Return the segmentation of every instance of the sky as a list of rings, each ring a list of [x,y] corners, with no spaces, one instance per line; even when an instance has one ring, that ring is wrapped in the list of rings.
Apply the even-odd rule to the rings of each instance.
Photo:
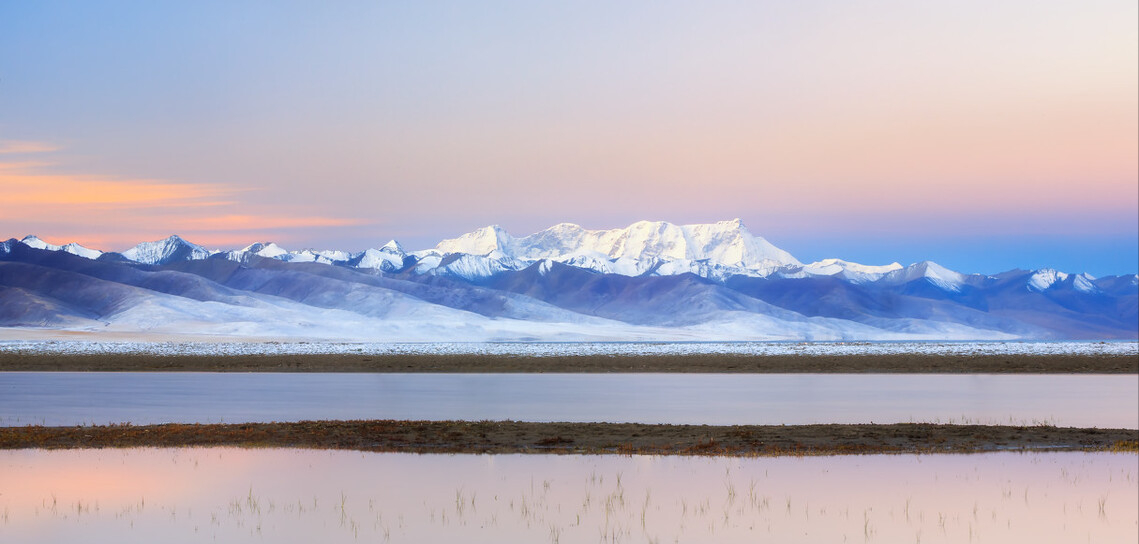
[[[394,238],[414,250],[495,223],[519,237],[565,221],[600,230],[652,219],[687,224],[741,218],[749,229],[806,262],[833,257],[870,264],[932,260],[959,271],[985,273],[1046,267],[1098,276],[1139,272],[1139,3],[1122,1],[769,1],[487,2],[0,1],[0,239],[35,234],[49,241],[116,251],[174,234],[213,248],[238,248],[256,241],[275,241],[287,248],[363,250]]]

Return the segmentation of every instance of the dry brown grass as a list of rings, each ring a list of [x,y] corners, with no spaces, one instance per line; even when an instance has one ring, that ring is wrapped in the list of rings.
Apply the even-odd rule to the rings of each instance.
[[[622,356],[589,355],[539,357],[459,354],[427,355],[314,354],[308,355],[158,356],[146,354],[45,354],[0,352],[0,371],[118,371],[293,372],[400,372],[491,373],[890,373],[968,373],[1139,374],[1139,357],[1110,355],[982,355],[975,356],[914,354],[817,356],[807,355],[752,356],[727,354]]]
[[[34,426],[0,428],[0,449],[212,446],[321,448],[389,452],[438,453],[545,453],[764,456],[893,453],[961,453],[1006,450],[1059,450],[1139,452],[1139,430],[1062,428],[1043,426],[1000,426],[931,424],[748,426],[660,425],[593,423],[560,423],[368,420],[364,421],[310,421],[291,423],[126,425],[54,427]]]

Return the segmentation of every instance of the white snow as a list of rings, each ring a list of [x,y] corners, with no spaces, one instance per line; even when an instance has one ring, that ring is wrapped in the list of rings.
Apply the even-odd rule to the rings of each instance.
[[[353,257],[353,254],[345,251],[335,250],[319,250],[305,249],[280,255],[278,259],[290,262],[306,263],[313,262],[324,264],[331,264],[348,261]]]
[[[266,243],[255,243],[239,251],[239,253],[251,253],[262,257],[271,258],[279,258],[287,254],[289,252],[272,242],[268,242]]]
[[[164,262],[180,249],[189,247],[191,260],[205,259],[214,253],[201,246],[188,242],[174,234],[166,239],[152,242],[143,242],[132,248],[122,252],[123,256],[129,260],[145,264],[156,264]]]
[[[559,260],[571,255],[589,253],[604,255],[611,259],[630,258],[637,261],[698,261],[705,260],[715,264],[742,269],[755,270],[776,266],[801,264],[794,257],[763,239],[750,233],[740,219],[709,224],[677,225],[666,222],[640,221],[624,229],[588,230],[576,225],[564,223],[517,240],[518,257],[533,259],[548,258]]]
[[[901,269],[895,270],[884,275],[881,279],[891,284],[899,284],[911,282],[923,278],[928,280],[941,289],[952,292],[960,292],[966,279],[964,275],[941,266],[931,261],[923,261]]]
[[[434,251],[442,255],[461,253],[472,255],[485,256],[497,251],[510,256],[515,255],[514,239],[503,229],[497,225],[491,225],[463,235],[457,238],[444,240],[437,244]]]
[[[75,255],[89,259],[96,259],[104,253],[101,251],[87,248],[76,243],[72,242],[67,244],[62,247],[63,251]]]
[[[426,254],[424,255],[416,255],[419,259],[414,267],[414,271],[419,274],[424,274],[428,273],[439,265],[443,259],[439,254]]]
[[[50,244],[33,235],[28,235],[21,240],[20,242],[26,246],[36,249],[52,251],[57,251],[61,249],[61,246]]]
[[[867,283],[876,281],[890,273],[903,269],[902,265],[896,262],[886,265],[877,266],[867,265],[832,258],[810,263],[798,268],[788,267],[778,273],[779,276],[787,278],[800,278],[812,276],[836,276],[855,283]]]
[[[721,278],[736,274],[765,276],[784,266],[802,264],[791,255],[750,232],[737,220],[708,224],[676,225],[666,222],[641,221],[622,229],[588,230],[572,223],[563,223],[521,238],[515,238],[497,225],[482,228],[454,239],[445,240],[432,249],[414,253],[420,257],[461,253],[497,259],[499,264],[485,269],[517,270],[546,259],[606,273],[641,275],[652,269],[656,275],[669,275],[689,272],[712,278]]]
[[[1065,281],[1069,275],[1049,268],[1045,268],[1037,271],[1031,275],[1028,281],[1028,289],[1042,292],[1050,288],[1057,282]]]
[[[926,354],[952,356],[996,355],[1139,355],[1139,343],[1133,342],[793,342],[436,342],[404,342],[212,341],[195,342],[179,341],[148,341],[141,337],[138,341],[72,340],[29,341],[23,340],[0,340],[0,352],[22,354],[108,354],[131,353],[159,356],[193,355],[308,354],[469,354],[550,357],[581,355],[678,355],[731,354],[761,356],[786,355],[818,356]]]
[[[458,277],[470,281],[489,277],[504,271],[521,269],[525,265],[512,259],[501,257],[495,258],[493,250],[490,255],[460,254],[443,259],[448,263],[438,265],[430,269],[427,273],[435,275],[446,275]]]
[[[1094,294],[1100,291],[1098,287],[1094,283],[1094,277],[1086,273],[1076,274],[1073,280],[1073,287],[1077,290],[1086,293]]]
[[[831,276],[855,283],[883,282],[888,285],[897,285],[924,278],[945,291],[960,292],[968,277],[927,260],[904,267],[897,262],[882,266],[865,265],[839,259],[827,259],[804,264],[759,236],[752,235],[739,219],[708,224],[675,225],[664,221],[641,221],[624,228],[591,231],[573,223],[561,223],[522,238],[514,237],[495,224],[440,243],[431,249],[408,252],[393,239],[379,248],[356,253],[338,250],[312,250],[288,251],[271,242],[257,243],[226,254],[229,259],[241,261],[252,255],[292,262],[352,265],[358,268],[391,271],[402,269],[405,256],[412,255],[419,260],[413,271],[419,274],[451,275],[473,281],[506,271],[523,269],[546,260],[604,273],[637,276],[647,274],[662,276],[689,273],[719,281],[735,276],[802,278],[814,276]],[[149,264],[162,263],[181,247],[190,247],[192,259],[203,259],[214,253],[175,236],[163,240],[143,243],[122,253],[127,259]],[[65,251],[94,260],[103,253],[74,243],[57,247],[31,235],[20,241],[30,247]],[[1030,277],[1027,289],[1041,292],[1071,278],[1069,274],[1043,268]],[[1100,292],[1090,275],[1072,277],[1073,288],[1086,293]],[[453,254],[466,255],[444,259]]]
[[[359,268],[383,270],[386,271],[397,270],[402,268],[405,255],[402,250],[397,244],[393,247],[390,242],[379,249],[367,249],[359,255],[360,261],[355,265]]]
[[[62,246],[50,244],[33,235],[28,235],[20,241],[25,245],[37,249],[52,251],[64,251],[68,253],[89,259],[96,259],[104,253],[101,251],[90,249],[73,242]]]
[[[384,245],[381,249],[370,249],[357,253],[340,250],[322,250],[306,249],[295,251],[288,251],[273,243],[256,243],[239,250],[226,253],[228,259],[238,261],[245,261],[249,255],[271,258],[287,262],[333,264],[339,264],[358,259],[356,267],[367,269],[393,270],[402,267],[404,253],[398,243],[393,240]]]

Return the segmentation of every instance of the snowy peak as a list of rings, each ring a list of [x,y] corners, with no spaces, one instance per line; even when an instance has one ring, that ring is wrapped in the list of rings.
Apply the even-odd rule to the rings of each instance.
[[[28,235],[19,242],[31,248],[52,251],[64,251],[68,253],[89,259],[97,259],[103,252],[87,248],[74,242],[61,246],[50,244],[33,235]]]
[[[694,260],[706,259],[721,264],[751,269],[781,265],[800,265],[800,262],[787,252],[775,246],[762,237],[751,234],[739,219],[706,225],[688,225],[680,228],[684,232],[690,258]]]
[[[378,249],[370,249],[357,253],[338,250],[323,250],[305,249],[297,251],[289,251],[271,242],[259,242],[239,250],[226,253],[228,259],[240,262],[247,262],[252,255],[288,262],[304,263],[337,264],[369,269],[377,269],[386,271],[402,269],[405,254],[399,243],[393,240]]]
[[[401,245],[393,239],[378,249],[368,249],[353,258],[353,266],[359,268],[374,269],[384,271],[394,271],[402,269],[406,254]]]
[[[61,249],[61,246],[50,244],[33,235],[28,235],[19,241],[26,246],[37,249],[52,251],[57,251]]]
[[[277,258],[288,253],[287,251],[276,244],[271,242],[259,242],[246,247],[241,250],[237,253],[247,253],[268,258]]]
[[[1066,280],[1069,275],[1046,267],[1035,272],[1029,278],[1027,288],[1031,290],[1042,292],[1050,288],[1055,284]]]
[[[570,223],[561,223],[527,236],[518,240],[519,245],[526,248],[529,257],[538,259],[549,258],[563,258],[568,255],[581,252],[585,244],[585,239],[599,231],[589,231],[578,225]]]
[[[661,221],[639,221],[623,229],[587,230],[571,223],[563,223],[518,240],[522,256],[532,259],[549,258],[564,260],[573,255],[600,254],[612,259],[628,258],[639,261],[665,260],[698,261],[706,260],[719,265],[752,269],[764,267],[801,264],[797,259],[758,236],[753,235],[737,219],[709,224],[678,225]]]
[[[122,252],[123,257],[129,260],[144,264],[166,264],[171,262],[206,259],[210,256],[211,252],[201,246],[188,242],[176,235],[173,235],[165,239],[152,242],[143,242],[132,248]]]
[[[1087,273],[1081,273],[1073,276],[1072,281],[1073,288],[1078,291],[1090,294],[1094,294],[1100,292],[1100,289],[1094,283],[1095,278]]]
[[[481,256],[485,256],[497,251],[508,256],[513,256],[514,238],[498,225],[491,225],[463,235],[457,238],[444,240],[435,246],[435,251],[443,255],[458,253]]]
[[[835,276],[856,283],[865,283],[877,281],[891,273],[903,269],[902,265],[896,262],[886,265],[876,266],[859,264],[839,259],[826,259],[808,264],[789,272],[782,272],[778,275],[787,278],[798,278],[812,276]]]
[[[252,256],[275,259],[282,259],[290,253],[273,242],[258,242],[245,247],[240,250],[226,252],[225,255],[228,260],[239,262],[248,262]]]
[[[460,253],[452,253],[444,257],[436,264],[424,272],[431,275],[456,277],[469,281],[475,281],[504,272],[524,268],[523,264],[511,259],[496,259],[491,256]]]
[[[463,254],[486,257],[499,260],[498,266],[478,267],[485,270],[520,269],[545,259],[591,269],[599,272],[632,275],[651,273],[660,275],[693,273],[709,277],[723,277],[735,274],[765,276],[784,266],[801,264],[793,256],[748,231],[739,219],[709,224],[677,225],[661,221],[641,221],[624,228],[601,230],[588,230],[573,223],[562,223],[521,238],[515,238],[498,226],[485,227],[454,239],[444,240],[432,250],[416,253],[421,257]]]
[[[559,258],[569,253],[593,252],[605,255],[612,259],[630,258],[639,261],[659,260],[708,261],[721,265],[750,269],[783,265],[799,265],[799,261],[786,252],[747,231],[739,219],[709,224],[677,225],[661,221],[641,221],[622,229],[592,231],[570,224],[562,224],[524,239],[530,253],[542,252],[548,257]],[[526,255],[533,258],[540,255]]]
[[[901,284],[923,279],[928,281],[943,290],[951,292],[960,292],[965,282],[965,276],[957,272],[948,269],[931,261],[923,261],[892,272],[883,277],[884,281],[893,284]]]
[[[1088,294],[1093,294],[1101,292],[1100,288],[1095,284],[1095,278],[1087,273],[1069,274],[1048,268],[1035,271],[1029,278],[1026,287],[1029,291],[1041,292],[1068,286],[1077,291]]]
[[[330,264],[346,262],[352,259],[354,255],[348,252],[339,250],[321,250],[305,249],[303,250],[290,252],[280,255],[276,258],[289,262],[314,262],[324,264]]]
[[[400,243],[393,239],[392,239],[379,248],[379,251],[401,255],[405,255],[406,251]]]
[[[75,255],[89,259],[97,259],[104,253],[101,251],[87,248],[74,242],[70,242],[62,247],[63,251]]]
[[[574,223],[561,223],[518,239],[495,224],[439,243],[435,248],[409,253],[394,239],[377,248],[358,252],[307,249],[291,252],[271,242],[257,242],[240,250],[224,252],[226,258],[247,264],[253,256],[297,263],[317,263],[380,271],[453,276],[472,281],[537,265],[545,273],[556,263],[601,273],[628,276],[674,276],[688,273],[719,282],[738,276],[796,279],[825,276],[852,283],[896,286],[923,281],[946,292],[960,293],[966,285],[976,288],[987,280],[982,276],[960,274],[928,260],[904,267],[897,262],[881,266],[864,265],[839,259],[825,259],[804,265],[786,251],[749,232],[740,219],[706,224],[678,225],[662,221],[640,221],[623,228],[590,230]],[[1061,288],[1088,294],[1114,293],[1117,285],[1139,283],[1139,276],[1126,276],[1106,282],[1085,274],[1069,274],[1048,268],[1029,272],[1016,271],[1015,278],[1025,278],[1018,288],[1040,293]],[[208,258],[215,253],[175,235],[159,241],[142,243],[122,253],[125,259],[144,264],[159,264]],[[47,251],[63,251],[90,259],[98,259],[103,253],[72,243],[59,247],[30,234],[19,241],[12,239],[0,246],[0,253],[11,253],[16,244]]]

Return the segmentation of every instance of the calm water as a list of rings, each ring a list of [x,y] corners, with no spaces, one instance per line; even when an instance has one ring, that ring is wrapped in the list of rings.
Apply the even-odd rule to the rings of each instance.
[[[864,456],[753,459],[619,456],[448,456],[295,450],[185,449],[0,451],[0,536],[6,542],[36,543],[211,542],[473,542],[480,543],[603,542],[745,542],[1098,543],[1139,541],[1139,456],[1132,454],[1084,453]]]
[[[724,424],[886,423],[915,421],[953,423],[1025,424],[1048,423],[1064,426],[1139,429],[1139,379],[1134,376],[1057,375],[803,375],[581,374],[402,374],[0,373],[0,425],[55,425],[123,423],[289,421],[323,419],[497,420]]]

